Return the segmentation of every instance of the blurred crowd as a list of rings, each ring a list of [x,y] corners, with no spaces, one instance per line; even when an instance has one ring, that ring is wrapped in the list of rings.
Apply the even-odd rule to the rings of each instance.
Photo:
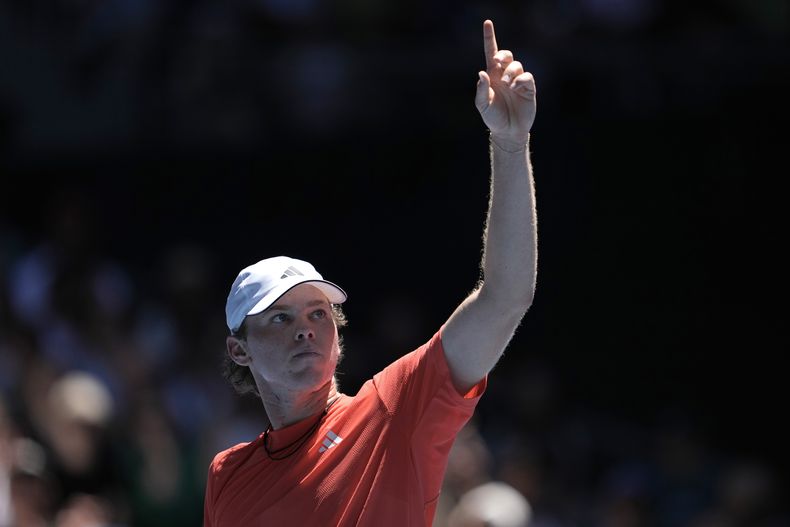
[[[230,445],[256,437],[261,431],[259,402],[236,396],[219,374],[224,338],[221,277],[213,276],[215,255],[197,246],[171,246],[161,255],[150,254],[150,269],[133,268],[115,260],[94,243],[84,201],[66,193],[53,209],[49,233],[32,239],[6,224],[0,230],[2,250],[0,292],[0,525],[4,527],[140,527],[201,525],[205,474],[212,454]],[[780,527],[788,525],[786,479],[764,459],[732,455],[719,449],[680,409],[646,422],[631,422],[562,401],[563,381],[549,364],[528,360],[497,369],[474,417],[461,433],[452,451],[435,525],[439,527],[491,526],[512,527]],[[380,335],[348,332],[347,347],[355,364],[344,372],[370,376],[373,362],[364,351],[366,338],[381,342],[386,334],[413,335],[408,306],[395,307],[399,314],[387,315]]]
[[[467,70],[410,61],[412,49],[431,45],[429,27],[446,24],[439,38],[456,37],[440,51],[463,41],[474,78],[479,41],[470,42],[465,29],[491,16],[506,35],[522,25],[530,30],[521,46],[555,50],[557,61],[591,69],[598,59],[562,44],[590,33],[606,34],[609,45],[585,51],[606,55],[612,69],[601,72],[600,83],[575,84],[537,52],[529,57],[546,89],[589,89],[588,98],[556,115],[591,112],[606,91],[621,111],[637,118],[664,112],[684,94],[679,112],[714,107],[722,96],[701,89],[707,78],[681,62],[662,72],[667,62],[658,51],[643,58],[656,68],[625,76],[611,73],[629,68],[631,51],[619,38],[650,33],[678,18],[677,32],[701,30],[714,46],[729,46],[726,28],[738,21],[744,44],[787,37],[788,13],[784,1],[721,1],[711,16],[682,2],[598,0],[514,2],[415,2],[283,0],[212,2],[10,0],[0,3],[0,60],[8,74],[0,77],[0,153],[4,168],[163,149],[170,155],[194,155],[203,147],[245,151],[307,135],[327,140],[372,121],[413,126],[402,105],[379,103],[392,98],[408,99],[418,93],[383,70],[371,78],[362,73],[383,55],[392,70],[414,70],[414,78]],[[3,178],[4,203],[40,217],[35,229],[0,218],[0,527],[184,527],[201,525],[205,474],[213,453],[261,433],[257,401],[236,396],[219,374],[225,334],[222,308],[230,276],[220,275],[217,249],[197,242],[143,247],[137,261],[126,262],[102,243],[109,234],[79,191],[63,194],[39,211],[46,188],[13,199]],[[526,360],[496,370],[475,416],[453,446],[435,527],[782,527],[790,524],[786,475],[765,459],[724,452],[681,408],[639,423],[565,402],[565,382],[551,362]],[[350,354],[395,333],[392,350],[430,335],[412,319],[425,308],[400,298],[381,308],[376,326],[358,329],[351,314],[346,342]],[[343,364],[352,386],[382,365],[361,351]],[[783,56],[762,56],[768,70],[779,66]],[[655,87],[668,76],[682,79],[662,92]],[[738,90],[743,77],[726,77],[731,90]],[[529,356],[530,350],[513,349],[505,357]],[[703,56],[710,48],[693,46]]]
[[[231,415],[233,401],[218,375],[216,354],[222,343],[222,320],[207,320],[201,312],[203,280],[200,257],[175,248],[161,272],[174,274],[162,277],[170,288],[157,297],[148,297],[137,285],[133,270],[111,260],[93,247],[81,200],[64,199],[53,219],[51,237],[25,241],[12,230],[2,230],[3,274],[0,319],[0,516],[0,525],[19,527],[54,525],[199,525],[202,519],[202,496],[206,467],[212,450],[230,440],[216,435],[233,432],[222,421]]]

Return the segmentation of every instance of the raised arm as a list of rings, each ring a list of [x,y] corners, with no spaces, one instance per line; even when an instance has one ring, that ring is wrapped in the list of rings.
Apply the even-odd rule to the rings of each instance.
[[[532,302],[535,290],[537,266],[537,224],[533,182],[529,151],[529,134],[536,113],[536,94],[534,78],[513,56],[509,50],[498,50],[493,23],[487,19],[483,25],[486,71],[479,72],[475,104],[490,133],[490,151],[491,167],[489,205],[483,237],[483,252],[480,283],[452,314],[445,325],[442,336],[443,344],[454,382],[459,390],[467,390],[488,374],[498,361]]]

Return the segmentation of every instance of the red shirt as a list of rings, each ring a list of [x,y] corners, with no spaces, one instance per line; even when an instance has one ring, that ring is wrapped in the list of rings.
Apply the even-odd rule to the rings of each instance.
[[[322,419],[318,414],[287,427],[269,433],[269,451],[276,450],[300,438],[320,421],[318,427],[295,454],[282,460],[271,460],[262,446],[263,433],[254,441],[237,445],[217,454],[210,465],[205,498],[204,527],[286,526],[399,526],[430,526],[433,520],[450,449],[458,432],[469,419],[486,387],[485,378],[464,395],[457,392],[451,379],[438,331],[426,344],[397,360],[364,384],[354,398],[342,394]]]

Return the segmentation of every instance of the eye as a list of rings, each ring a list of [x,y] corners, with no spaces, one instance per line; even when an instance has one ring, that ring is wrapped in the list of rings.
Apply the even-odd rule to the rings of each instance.
[[[326,318],[327,314],[326,310],[322,309],[318,309],[318,310],[313,311],[311,315],[313,319],[321,320]]]
[[[276,323],[283,323],[288,321],[290,317],[285,313],[278,313],[273,315],[270,319],[271,322]]]

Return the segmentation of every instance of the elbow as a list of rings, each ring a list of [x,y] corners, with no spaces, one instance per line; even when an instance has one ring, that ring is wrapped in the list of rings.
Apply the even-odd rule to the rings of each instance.
[[[532,306],[535,294],[535,287],[530,287],[525,289],[509,287],[503,287],[495,289],[490,287],[484,282],[479,289],[479,296],[497,307],[496,311],[500,313],[505,317],[509,319],[520,320]]]
[[[525,265],[515,266],[511,265],[503,271],[494,272],[484,269],[484,278],[479,284],[480,293],[488,297],[491,301],[502,309],[514,310],[522,315],[526,313],[532,305],[534,300],[537,281],[537,269],[535,261],[527,259]]]
[[[534,298],[534,289],[529,290],[519,294],[509,295],[503,299],[503,306],[514,313],[515,316],[523,316],[531,308]]]

